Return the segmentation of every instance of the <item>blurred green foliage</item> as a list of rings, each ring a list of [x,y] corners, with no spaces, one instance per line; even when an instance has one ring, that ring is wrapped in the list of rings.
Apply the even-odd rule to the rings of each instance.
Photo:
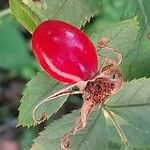
[[[23,29],[9,13],[9,10],[4,10],[6,11],[0,12],[0,69],[8,70],[9,71],[15,75],[20,75],[24,78],[26,79],[30,79],[36,72],[38,68],[35,62],[35,61],[31,55],[28,42],[27,39],[25,39],[21,33]]]
[[[26,42],[21,35],[17,29],[17,25],[13,19],[10,15],[7,15],[0,18],[0,55],[0,68],[13,70],[17,70],[21,68],[26,65],[29,65],[31,62],[31,58],[27,50],[27,44]]]
[[[29,45],[30,41],[31,40],[26,37],[27,31],[10,15],[10,11],[11,10],[7,9],[6,10],[0,11],[0,102],[2,101],[4,103],[0,103],[0,114],[1,117],[0,122],[0,126],[4,127],[5,129],[5,126],[9,128],[9,123],[16,119],[17,110],[13,110],[13,109],[17,108],[17,103],[14,103],[17,101],[17,97],[14,99],[9,100],[3,95],[5,95],[4,91],[10,87],[7,86],[11,86],[11,80],[20,78],[24,80],[22,81],[17,81],[22,83],[20,84],[25,84],[24,81],[28,80],[33,76],[34,76],[39,68],[34,59],[30,51],[30,47]],[[20,144],[22,148],[22,150],[25,150],[29,148],[29,145],[33,144],[32,143],[33,137],[34,139],[37,132],[36,130],[30,129],[31,130],[24,129],[18,130],[20,129],[16,129],[16,131],[12,131],[15,133],[20,135],[16,137]],[[21,93],[22,88],[20,88],[18,92],[19,93]],[[7,93],[7,95],[12,95],[9,93]],[[5,134],[5,130],[4,133],[2,134]],[[15,88],[14,91],[16,90]]]

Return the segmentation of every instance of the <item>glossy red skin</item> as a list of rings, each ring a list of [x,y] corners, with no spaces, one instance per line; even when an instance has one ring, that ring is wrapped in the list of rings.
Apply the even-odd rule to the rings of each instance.
[[[48,20],[39,25],[34,32],[32,38],[32,48],[37,60],[42,67],[48,75],[52,76],[55,79],[61,82],[66,83],[74,83],[83,80],[87,80],[92,78],[95,74],[97,70],[98,65],[98,61],[97,54],[95,48],[92,43],[86,35],[77,28],[65,22],[56,20]]]

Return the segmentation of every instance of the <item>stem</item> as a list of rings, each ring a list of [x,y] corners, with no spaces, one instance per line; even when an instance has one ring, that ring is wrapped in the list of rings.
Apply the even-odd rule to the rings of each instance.
[[[119,124],[118,124],[111,111],[105,106],[103,107],[111,119],[116,129],[117,130],[122,142],[123,142],[124,146],[125,146],[125,150],[129,150],[129,144],[127,139],[122,129]]]

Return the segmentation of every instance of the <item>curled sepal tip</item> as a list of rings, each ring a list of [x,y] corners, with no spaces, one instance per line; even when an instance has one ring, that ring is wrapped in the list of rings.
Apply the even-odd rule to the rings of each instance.
[[[37,117],[36,119],[34,112],[32,115],[34,122],[37,122],[35,123],[40,124],[46,120],[46,112],[43,112],[38,120]]]

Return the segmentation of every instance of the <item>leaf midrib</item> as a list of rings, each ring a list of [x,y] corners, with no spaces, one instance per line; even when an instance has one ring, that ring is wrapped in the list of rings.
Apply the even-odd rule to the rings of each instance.
[[[125,107],[123,108],[130,107],[140,107],[149,106],[150,104],[150,103],[146,103],[142,104],[138,104],[124,105],[107,105],[107,107],[112,108],[122,108]]]

